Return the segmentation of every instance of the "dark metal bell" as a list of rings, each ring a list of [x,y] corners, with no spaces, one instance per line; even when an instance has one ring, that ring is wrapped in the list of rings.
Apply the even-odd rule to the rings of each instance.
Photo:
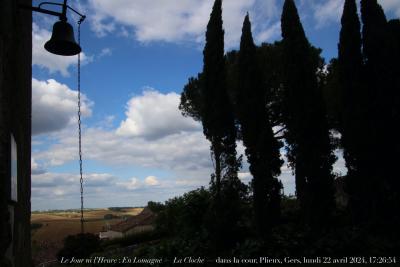
[[[50,40],[46,42],[44,46],[47,51],[54,54],[65,56],[71,56],[79,54],[81,52],[81,48],[75,41],[73,29],[71,25],[65,21],[57,21],[53,26],[53,30],[52,35]]]

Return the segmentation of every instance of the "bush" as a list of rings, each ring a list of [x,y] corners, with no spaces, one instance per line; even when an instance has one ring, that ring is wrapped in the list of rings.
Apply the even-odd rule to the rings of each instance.
[[[57,254],[57,259],[59,260],[63,257],[69,259],[73,257],[78,258],[85,258],[89,256],[94,252],[98,251],[100,248],[100,241],[97,235],[92,234],[88,233],[73,235],[67,236],[64,240],[64,246]]]
[[[108,248],[111,246],[123,247],[128,246],[134,245],[158,239],[162,237],[161,233],[157,231],[144,231],[119,238],[115,238],[110,240],[105,241],[101,244],[103,248]]]
[[[188,192],[180,197],[176,197],[165,202],[165,205],[161,208],[156,221],[156,228],[161,231],[172,236],[179,235],[192,237],[194,235],[203,231],[206,224],[206,219],[210,206],[210,201],[211,197],[210,192],[202,188]]]
[[[165,206],[161,203],[157,202],[149,201],[147,205],[147,206],[152,212],[157,214],[158,213],[162,211],[163,209],[164,211]]]

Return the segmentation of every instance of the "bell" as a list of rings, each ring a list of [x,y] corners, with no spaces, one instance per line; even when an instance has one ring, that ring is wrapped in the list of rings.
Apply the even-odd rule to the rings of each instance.
[[[53,31],[50,40],[46,42],[44,46],[47,51],[54,54],[58,55],[67,56],[71,56],[79,54],[81,52],[81,48],[75,41],[73,29],[71,25],[65,21],[62,20],[57,22],[53,26]]]

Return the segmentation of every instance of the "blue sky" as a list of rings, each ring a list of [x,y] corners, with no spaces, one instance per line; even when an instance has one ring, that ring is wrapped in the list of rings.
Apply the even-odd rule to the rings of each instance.
[[[200,124],[180,115],[178,108],[180,92],[189,78],[202,70],[202,51],[204,44],[204,35],[213,1],[209,0],[131,0],[87,0],[83,1],[68,1],[70,5],[88,16],[82,27],[82,77],[83,151],[86,207],[141,206],[151,200],[162,201],[201,186],[207,186],[212,168],[209,151],[209,144],[203,136]],[[32,210],[79,208],[79,170],[77,144],[77,57],[62,57],[49,54],[42,46],[49,39],[54,18],[47,15],[34,14],[33,27],[33,54],[32,93],[33,97],[32,178]],[[257,43],[280,40],[280,17],[282,0],[224,0],[223,7],[226,51],[238,48],[244,14],[249,11],[253,26],[253,34]],[[328,60],[336,56],[339,30],[339,22],[342,10],[343,0],[299,0],[297,4],[304,27],[311,43],[323,49],[323,56]],[[400,0],[380,0],[389,18],[400,17]],[[289,168],[284,165],[281,177],[287,193],[294,193],[294,181]],[[247,183],[250,177],[246,163],[238,176]],[[341,157],[335,167],[335,172],[346,172]],[[77,18],[69,14],[69,21],[77,31],[76,24]],[[243,154],[243,148],[239,143],[238,151]]]

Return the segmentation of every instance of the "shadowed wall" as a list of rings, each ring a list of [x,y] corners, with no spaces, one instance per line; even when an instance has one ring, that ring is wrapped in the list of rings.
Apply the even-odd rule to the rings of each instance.
[[[31,11],[18,10],[18,4],[32,5],[30,0],[0,0],[0,7],[0,267],[7,266],[24,267],[31,266],[30,222],[31,162],[31,79],[32,45],[31,33],[32,29],[32,18]],[[17,196],[13,201],[11,195],[11,176],[12,172],[11,161],[11,134],[14,138],[16,145],[17,165],[16,172],[17,186],[14,192]]]

